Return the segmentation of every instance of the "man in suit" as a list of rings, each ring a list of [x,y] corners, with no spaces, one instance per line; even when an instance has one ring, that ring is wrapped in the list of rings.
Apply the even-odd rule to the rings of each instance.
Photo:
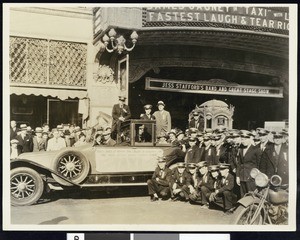
[[[141,114],[140,117],[142,120],[155,120],[155,118],[151,113],[152,109],[152,105],[151,104],[148,104],[144,105],[144,107],[145,113]]]
[[[220,171],[221,178],[214,192],[212,193],[211,194],[209,199],[211,203],[216,205],[220,207],[226,212],[231,213],[231,209],[235,206],[237,200],[237,196],[233,193],[233,189],[235,184],[235,178],[229,171],[230,164],[220,164],[219,169],[219,173]]]
[[[10,125],[10,140],[15,139],[16,139],[16,138],[18,134],[17,134],[19,130],[17,127],[16,121],[15,120],[11,120]]]
[[[43,131],[41,127],[37,127],[35,130],[35,134],[36,134],[33,138],[33,152],[44,151],[46,151],[46,145],[45,141],[42,136],[42,133]]]
[[[170,196],[170,189],[169,184],[172,177],[172,171],[168,168],[166,166],[166,160],[164,157],[160,156],[158,158],[158,165],[155,170],[152,176],[152,178],[147,181],[148,188],[148,192],[151,198],[151,201],[157,201],[160,197],[164,200],[168,199]]]
[[[135,137],[135,142],[140,142],[138,143],[147,142],[151,142],[151,136],[146,130],[145,132],[145,127],[144,125],[140,125],[138,128],[138,132],[136,136]]]
[[[169,112],[165,110],[164,111],[165,105],[163,101],[158,101],[158,102],[157,106],[159,110],[154,112],[153,115],[155,117],[156,121],[156,136],[160,135],[162,133],[166,133],[170,132],[171,128],[171,116]]]
[[[201,121],[200,114],[198,111],[194,110],[192,112],[192,118],[190,122],[189,123],[189,128],[195,128],[200,131],[203,131],[204,127],[204,123],[205,122]]]
[[[221,135],[216,135],[214,136],[215,144],[215,154],[214,158],[215,158],[214,162],[217,163],[228,163],[228,160],[226,154],[226,147],[225,147],[221,138]]]
[[[204,144],[204,151],[202,155],[202,161],[206,161],[208,164],[208,166],[213,165],[215,165],[219,163],[215,162],[215,146],[212,145],[212,141],[214,138],[214,136],[206,134],[203,138]]]
[[[23,153],[28,152],[32,152],[33,148],[32,138],[29,137],[27,133],[27,125],[25,124],[20,124],[21,132],[20,134],[16,136],[16,140],[17,139],[19,143],[18,144],[19,149],[20,147],[20,152]]]
[[[110,129],[106,129],[108,130],[104,131],[102,135],[103,139],[102,144],[108,146],[114,146],[116,145],[116,141],[111,138],[111,133]]]
[[[189,137],[189,143],[190,147],[187,151],[186,153],[184,162],[188,164],[192,163],[196,163],[200,162],[200,150],[198,146],[196,144],[196,138],[192,137]]]
[[[250,132],[246,130],[242,130],[240,135],[241,137],[241,143],[238,155],[237,156],[237,164],[236,179],[237,183],[240,187],[240,193],[242,198],[247,192],[251,191],[255,191],[256,187],[254,180],[252,179],[250,175],[250,171],[254,168],[259,168],[259,164],[261,153],[259,148],[253,145],[253,134]]]
[[[125,104],[126,97],[122,95],[120,95],[119,98],[119,103],[114,105],[112,111],[112,119],[113,117],[112,126],[112,138],[120,142],[121,128],[121,124],[125,121],[130,119],[131,118],[131,114],[129,106]]]
[[[190,175],[186,170],[186,166],[185,163],[180,162],[177,166],[173,173],[173,178],[171,182],[170,183],[171,193],[171,197],[174,201],[178,200],[183,201],[188,201],[189,199],[189,195],[190,193],[187,187],[187,185],[191,176]]]
[[[49,139],[47,146],[47,151],[54,151],[59,150],[66,147],[66,143],[64,138],[62,138],[60,133],[57,128],[53,128],[52,130],[53,136],[51,139]]]
[[[283,137],[283,135],[279,132],[273,132],[273,139],[274,143],[272,144],[263,152],[260,164],[260,171],[266,174],[269,178],[273,175],[275,174],[279,175],[282,179],[282,184],[286,184],[290,181],[288,181],[289,176],[288,161],[288,150],[287,146],[282,143]]]

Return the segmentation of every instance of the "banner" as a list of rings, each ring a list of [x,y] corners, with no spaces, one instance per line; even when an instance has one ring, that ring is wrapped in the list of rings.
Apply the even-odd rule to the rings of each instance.
[[[146,78],[145,90],[157,90],[162,91],[181,92],[190,93],[205,94],[228,95],[244,96],[265,97],[270,97],[283,98],[283,88],[275,87],[255,86],[245,85],[241,85],[227,82],[223,80],[225,82],[219,83],[215,82],[211,80],[209,81],[202,81],[192,82],[173,80],[160,79]]]
[[[192,7],[151,7],[143,8],[143,27],[168,27],[172,26],[181,27],[205,27],[209,28],[213,27],[220,28],[226,28],[264,32],[268,32],[286,35],[289,33],[289,9],[286,7],[196,7],[190,6]]]

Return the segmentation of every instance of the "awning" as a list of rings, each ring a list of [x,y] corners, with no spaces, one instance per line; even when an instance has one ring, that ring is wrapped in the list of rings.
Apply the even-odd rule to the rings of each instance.
[[[52,88],[32,87],[27,87],[21,86],[23,87],[17,86],[19,87],[10,87],[10,94],[23,95],[21,94],[29,95],[42,96],[46,97],[50,96],[53,97],[57,97],[62,100],[65,100],[69,98],[75,99],[74,98],[84,99],[83,98],[87,97],[87,90],[85,89],[62,89]]]

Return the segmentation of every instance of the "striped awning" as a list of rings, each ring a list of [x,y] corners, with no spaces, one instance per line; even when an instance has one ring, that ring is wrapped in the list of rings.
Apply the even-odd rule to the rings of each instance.
[[[69,98],[73,99],[76,98],[82,99],[86,97],[87,97],[87,90],[85,89],[78,89],[66,88],[62,89],[58,88],[47,88],[39,87],[11,86],[10,89],[10,94],[23,95],[21,94],[49,97],[56,97],[62,100],[65,100]]]

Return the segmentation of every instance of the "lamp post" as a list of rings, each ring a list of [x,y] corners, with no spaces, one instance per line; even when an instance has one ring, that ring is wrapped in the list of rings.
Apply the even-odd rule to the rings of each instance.
[[[126,43],[126,39],[121,35],[120,36],[116,38],[117,34],[115,30],[115,29],[112,28],[108,33],[108,34],[109,35],[105,34],[102,39],[104,43],[106,50],[110,53],[114,51],[116,51],[120,54],[125,50],[129,52],[132,51],[135,46],[136,43],[138,38],[138,35],[136,31],[133,31],[131,35],[130,36],[132,43],[133,44],[132,47],[127,47],[125,43]],[[110,41],[111,48],[108,47]]]

